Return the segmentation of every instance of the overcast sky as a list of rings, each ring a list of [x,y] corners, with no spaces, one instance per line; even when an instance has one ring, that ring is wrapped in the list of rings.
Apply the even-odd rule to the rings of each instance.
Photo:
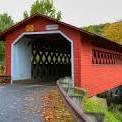
[[[55,7],[62,11],[63,18],[62,22],[63,21],[68,23],[79,27],[93,24],[97,24],[109,22],[117,21],[122,19],[122,0],[54,0]],[[0,14],[4,12],[6,12],[10,15],[12,16],[15,21],[19,21],[22,19],[24,10],[29,10],[30,8],[30,7],[35,0],[0,0]]]

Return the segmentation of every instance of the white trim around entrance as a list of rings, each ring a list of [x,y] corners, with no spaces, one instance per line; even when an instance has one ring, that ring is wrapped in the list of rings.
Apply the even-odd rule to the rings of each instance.
[[[14,57],[13,59],[13,52],[14,54],[13,50],[13,46],[17,44],[20,40],[21,38],[27,35],[32,35],[45,34],[60,34],[65,38],[71,43],[71,70],[73,83],[74,85],[74,58],[73,45],[73,41],[67,36],[62,32],[60,31],[44,31],[40,32],[25,32],[23,33],[12,43],[11,48],[12,48],[11,55],[11,74],[13,71],[13,64],[14,66],[13,61]],[[11,85],[13,83],[12,79],[11,81]]]

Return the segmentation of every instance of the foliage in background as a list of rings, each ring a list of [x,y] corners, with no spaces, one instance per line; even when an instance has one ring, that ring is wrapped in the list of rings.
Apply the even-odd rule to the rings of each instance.
[[[45,15],[56,19],[61,20],[61,12],[56,10],[55,6],[54,8],[53,0],[37,0],[32,4],[31,9],[29,14],[26,10],[23,15],[24,15],[24,18],[26,18],[30,15],[36,14],[37,13]]]
[[[105,26],[110,24],[108,22],[107,24],[93,25],[87,26],[89,27],[84,27],[83,29],[98,35],[101,35],[103,33],[104,29]]]
[[[117,22],[110,24],[110,25],[105,27],[103,32],[102,35],[107,38],[116,42],[117,43],[122,44],[122,21],[118,22]]]
[[[28,12],[26,11],[24,11],[23,15],[24,19],[28,18],[29,16]]]
[[[108,39],[117,43],[122,44],[122,21],[117,21],[119,22],[109,23],[97,25],[91,25],[87,27],[84,27],[83,29],[95,34],[103,36],[106,38],[108,38]]]
[[[0,67],[0,76],[4,74],[4,68],[1,64]]]
[[[5,30],[14,24],[14,22],[11,17],[12,16],[10,16],[6,13],[2,14],[0,14],[0,31],[4,31]]]
[[[2,14],[0,14],[0,30],[1,32],[12,26],[14,23],[14,21],[13,21],[11,16],[10,16],[6,13]],[[1,63],[3,66],[4,58],[4,43],[3,41],[2,43],[0,39],[0,65]]]
[[[4,64],[4,60],[5,50],[4,42],[2,41],[0,41],[0,64],[3,65]]]

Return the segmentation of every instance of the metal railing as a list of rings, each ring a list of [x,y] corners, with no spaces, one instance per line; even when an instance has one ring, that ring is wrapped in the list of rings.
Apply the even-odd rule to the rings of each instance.
[[[82,107],[81,102],[82,104],[82,100],[85,95],[86,92],[83,90],[79,88],[73,86],[72,81],[70,78],[64,78],[66,79],[61,79],[57,81],[57,87],[59,91],[59,92],[62,97],[64,103],[67,107],[69,111],[76,120],[78,122],[104,122],[104,114],[100,113],[84,113]]]

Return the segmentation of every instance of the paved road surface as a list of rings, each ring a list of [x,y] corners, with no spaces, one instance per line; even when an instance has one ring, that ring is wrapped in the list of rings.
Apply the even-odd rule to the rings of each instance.
[[[15,85],[10,85],[0,86],[0,122],[43,122],[43,120],[40,114],[41,100],[42,95],[43,95],[48,91],[56,88],[55,87],[54,85],[47,85],[49,84],[43,85],[23,85],[17,84]]]

